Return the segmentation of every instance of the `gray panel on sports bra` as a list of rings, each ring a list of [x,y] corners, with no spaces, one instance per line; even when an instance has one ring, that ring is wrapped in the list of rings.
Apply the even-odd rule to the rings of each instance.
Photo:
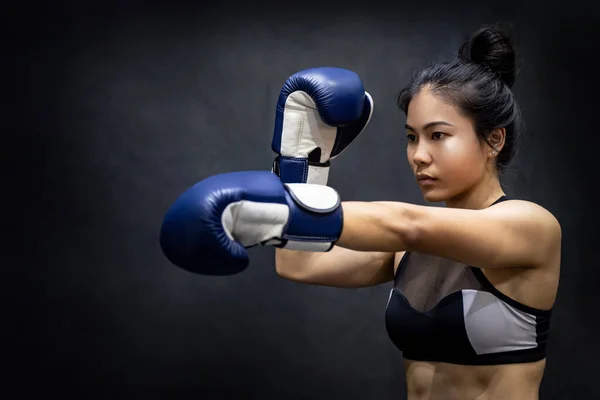
[[[536,317],[516,309],[496,297],[492,293],[472,290],[464,290],[463,295],[463,306],[465,326],[470,343],[477,354],[495,353],[533,348],[537,347],[536,334]]]

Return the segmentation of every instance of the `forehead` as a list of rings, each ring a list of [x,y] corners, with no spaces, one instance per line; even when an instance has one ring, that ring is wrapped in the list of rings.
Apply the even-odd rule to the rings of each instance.
[[[458,109],[453,105],[445,101],[440,97],[434,94],[429,89],[424,88],[414,96],[410,103],[407,114],[407,124],[419,128],[432,121],[445,121],[457,126],[470,123],[468,119],[459,113]]]

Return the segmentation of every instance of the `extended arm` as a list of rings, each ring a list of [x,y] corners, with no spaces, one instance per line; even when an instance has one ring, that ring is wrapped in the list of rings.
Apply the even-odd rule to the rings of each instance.
[[[225,275],[239,272],[246,268],[249,261],[246,249],[258,245],[272,245],[288,250],[315,252],[327,252],[336,246],[360,252],[397,253],[407,250],[435,255],[482,268],[541,267],[560,249],[561,230],[557,220],[542,207],[526,201],[506,201],[481,210],[472,210],[422,206],[399,202],[342,202],[334,189],[321,185],[299,184],[282,184],[278,177],[268,171],[246,171],[213,176],[198,183],[183,193],[167,212],[161,228],[161,246],[165,254],[174,264],[199,273]],[[380,267],[372,270],[388,270],[389,261],[377,262]],[[377,273],[377,280],[372,274],[370,280],[381,282]]]
[[[342,202],[344,219],[342,233],[336,245],[354,250],[392,252],[411,251],[431,254],[482,268],[517,267],[534,267],[543,265],[550,252],[560,244],[561,230],[557,221],[548,211],[537,205],[524,201],[508,201],[480,210],[458,209],[422,206],[399,202]]]

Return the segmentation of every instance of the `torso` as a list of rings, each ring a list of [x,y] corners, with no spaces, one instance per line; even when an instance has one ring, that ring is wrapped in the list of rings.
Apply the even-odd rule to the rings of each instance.
[[[535,362],[519,364],[472,366],[433,362],[414,361],[405,359],[405,364],[408,400],[426,399],[431,400],[475,399],[480,400],[503,399],[537,400],[539,388],[545,368],[545,359]],[[560,249],[557,249],[557,254],[549,265],[542,268],[518,269],[518,268],[486,270],[482,269],[483,273],[498,290],[517,301],[529,306],[541,309],[551,309],[557,293],[560,261]],[[398,252],[395,257],[395,269],[397,269],[404,252]]]

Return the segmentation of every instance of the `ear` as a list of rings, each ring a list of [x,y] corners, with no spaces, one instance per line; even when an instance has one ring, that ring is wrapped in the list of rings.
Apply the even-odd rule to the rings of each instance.
[[[492,148],[490,150],[492,153],[492,156],[497,156],[501,151],[505,143],[506,133],[505,128],[498,128],[493,130],[488,137],[487,142]],[[494,150],[496,154],[493,154]]]

